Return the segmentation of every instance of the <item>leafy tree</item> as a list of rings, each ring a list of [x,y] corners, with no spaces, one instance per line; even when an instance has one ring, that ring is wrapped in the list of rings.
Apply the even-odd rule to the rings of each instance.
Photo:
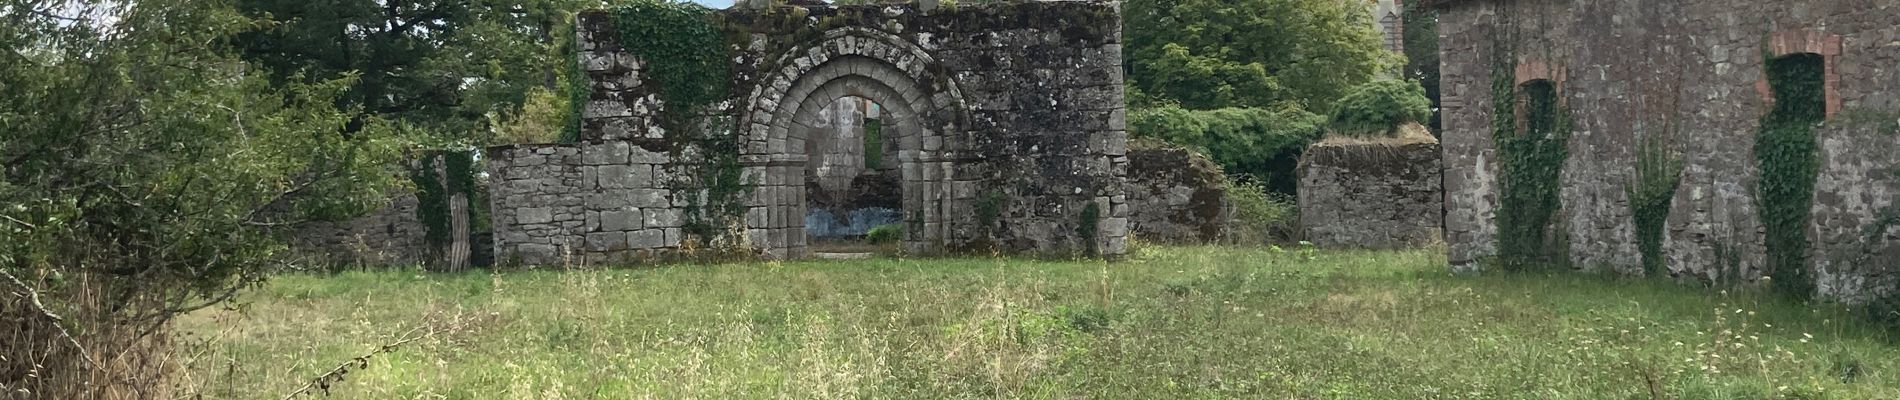
[[[1351,87],[1372,79],[1378,72],[1389,71],[1394,57],[1383,47],[1361,2],[1334,0],[1130,0],[1124,3],[1125,38],[1124,66],[1133,85],[1149,96],[1172,100],[1189,109],[1211,109],[1227,107],[1264,107],[1286,102],[1323,113]]]
[[[1214,110],[1189,110],[1173,106],[1132,109],[1129,114],[1128,127],[1133,137],[1158,139],[1201,151],[1231,174],[1244,176],[1247,180],[1260,182],[1279,193],[1291,193],[1294,180],[1292,165],[1305,145],[1320,137],[1326,118],[1294,107],[1275,109],[1243,108],[1226,108]]]
[[[398,176],[388,169],[402,146],[389,124],[374,118],[358,119],[354,135],[339,135],[352,122],[352,110],[338,107],[338,98],[356,83],[354,74],[339,74],[336,79],[311,79],[292,74],[280,86],[236,55],[231,41],[256,22],[237,12],[229,1],[185,0],[97,1],[21,0],[0,5],[0,113],[0,261],[0,317],[8,338],[1,341],[0,385],[4,392],[42,398],[92,398],[104,395],[147,397],[166,368],[151,357],[166,350],[153,337],[177,313],[223,301],[287,260],[270,229],[306,219],[347,214],[375,206]]]
[[[572,54],[560,38],[572,30],[573,11],[603,5],[598,0],[239,0],[240,9],[249,16],[270,21],[268,28],[245,33],[238,42],[244,47],[244,57],[270,69],[280,85],[297,83],[293,77],[306,81],[330,80],[351,74],[360,77],[339,100],[341,107],[360,109],[366,117],[381,116],[434,132],[451,141],[486,142],[491,120],[516,114],[532,88],[555,89],[561,67]]]
[[[1417,80],[1425,90],[1425,94],[1431,103],[1433,114],[1429,125],[1435,134],[1442,128],[1439,115],[1440,101],[1440,58],[1437,40],[1437,11],[1430,6],[1415,1],[1405,4],[1403,39],[1406,61],[1403,71],[1406,79]]]

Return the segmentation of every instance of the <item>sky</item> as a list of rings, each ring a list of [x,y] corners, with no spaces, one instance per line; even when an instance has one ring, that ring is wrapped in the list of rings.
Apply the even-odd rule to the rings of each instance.
[[[713,8],[725,8],[730,6],[733,4],[733,0],[690,0],[692,1]]]

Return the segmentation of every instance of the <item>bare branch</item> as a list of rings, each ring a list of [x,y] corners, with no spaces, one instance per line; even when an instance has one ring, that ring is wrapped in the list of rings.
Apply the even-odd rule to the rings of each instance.
[[[59,332],[62,337],[77,351],[90,368],[99,369],[99,363],[93,359],[90,352],[74,338],[64,325],[64,318],[47,309],[41,301],[39,292],[10,273],[5,270],[0,270],[0,276],[4,276],[12,283],[22,289],[17,295],[27,300],[28,305],[42,317],[48,320]]]

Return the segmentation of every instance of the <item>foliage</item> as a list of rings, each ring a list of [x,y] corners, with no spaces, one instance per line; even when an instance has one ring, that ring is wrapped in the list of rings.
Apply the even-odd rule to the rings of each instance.
[[[1269,192],[1266,188],[1255,182],[1228,178],[1226,183],[1228,200],[1234,205],[1234,213],[1230,236],[1227,241],[1236,244],[1261,244],[1275,242],[1285,242],[1293,240],[1298,231],[1298,210],[1294,201],[1286,196]]]
[[[1146,257],[1112,264],[1089,260],[1049,261],[1006,258],[825,260],[558,271],[434,273],[394,270],[286,276],[247,296],[243,311],[206,310],[185,320],[186,331],[210,341],[203,352],[180,352],[180,365],[192,372],[179,397],[245,398],[292,389],[330,365],[391,341],[434,310],[464,310],[474,327],[463,333],[424,339],[376,360],[332,389],[337,398],[586,398],[606,391],[625,397],[766,399],[911,398],[1093,399],[1651,399],[1649,378],[1665,399],[1779,399],[1794,391],[1821,390],[1836,399],[1900,399],[1900,347],[1880,343],[1881,334],[1838,306],[1797,304],[1775,296],[1712,293],[1700,287],[1574,274],[1447,275],[1443,250],[1389,252],[1152,246]],[[268,360],[289,356],[317,362],[229,364],[228,360]],[[350,327],[322,335],[306,335],[312,326]]]
[[[1359,86],[1338,102],[1330,122],[1335,133],[1353,136],[1390,136],[1396,133],[1398,127],[1404,124],[1424,121],[1428,122],[1431,115],[1431,102],[1425,96],[1425,91],[1417,82],[1394,80],[1377,80]]]
[[[1403,27],[1403,43],[1406,62],[1402,70],[1403,78],[1418,81],[1425,91],[1425,95],[1431,102],[1432,116],[1428,125],[1435,134],[1442,129],[1439,110],[1441,105],[1440,66],[1437,23],[1438,17],[1436,8],[1423,2],[1404,2]]]
[[[545,88],[534,87],[527,90],[525,94],[525,100],[518,112],[504,115],[491,115],[490,123],[494,126],[496,133],[493,143],[500,144],[521,144],[571,142],[578,139],[578,108],[572,105],[585,103],[575,102]]]
[[[1244,175],[1253,180],[1270,183],[1291,182],[1296,178],[1289,168],[1279,168],[1278,159],[1295,159],[1304,147],[1320,137],[1325,118],[1296,108],[1263,109],[1230,108],[1205,111],[1196,111],[1170,106],[1130,110],[1127,124],[1132,137],[1159,139],[1170,143],[1189,147],[1207,155],[1229,173]]]
[[[658,121],[673,142],[676,158],[693,151],[702,159],[673,185],[688,194],[689,200],[685,214],[685,230],[694,239],[710,242],[718,238],[731,238],[745,210],[741,197],[749,185],[744,181],[738,158],[741,149],[736,136],[727,134],[734,123],[732,116],[709,115],[708,107],[729,96],[729,46],[712,19],[712,10],[698,4],[663,0],[635,0],[614,9],[616,25],[622,45],[629,53],[639,55],[644,63],[643,72],[659,83],[659,94],[665,105]]]
[[[867,232],[866,239],[870,244],[885,244],[896,243],[902,240],[904,233],[904,226],[900,223],[895,223],[878,226],[873,228]]]
[[[1513,53],[1506,51],[1496,56],[1500,61],[1493,71],[1493,137],[1500,159],[1500,195],[1497,222],[1500,261],[1507,270],[1562,264],[1564,247],[1552,239],[1550,225],[1561,201],[1561,172],[1568,155],[1567,144],[1570,133],[1570,118],[1559,100],[1556,86],[1552,82],[1543,80],[1529,82],[1520,87],[1514,83]],[[1524,97],[1523,110],[1519,110],[1519,96]]]
[[[1131,0],[1123,4],[1126,42],[1123,64],[1132,85],[1152,97],[1169,99],[1188,109],[1213,109],[1231,107],[1278,107],[1292,103],[1310,110],[1326,110],[1351,87],[1371,80],[1377,72],[1389,70],[1394,59],[1382,46],[1362,2],[1324,0]]]
[[[506,2],[442,0],[383,1],[336,0],[236,0],[241,12],[263,21],[267,29],[250,31],[233,40],[247,59],[270,72],[279,85],[302,81],[333,80],[347,75],[360,76],[338,100],[338,106],[374,116],[403,122],[450,141],[486,143],[491,116],[517,114],[531,88],[556,88],[560,67],[575,58],[560,37],[573,30],[573,11],[601,6],[600,0],[527,0]]]
[[[1810,242],[1805,233],[1819,164],[1813,128],[1826,117],[1821,56],[1812,54],[1799,54],[1766,61],[1768,80],[1775,97],[1774,109],[1762,119],[1754,150],[1761,175],[1758,188],[1759,215],[1767,236],[1765,243],[1769,261],[1769,273],[1774,286],[1787,294],[1804,299],[1813,295],[1813,280],[1808,271],[1806,251]]]
[[[1680,183],[1684,166],[1682,159],[1668,148],[1667,135],[1649,135],[1638,145],[1635,169],[1635,181],[1625,188],[1631,207],[1638,246],[1642,259],[1643,272],[1647,276],[1660,276],[1665,272],[1662,257],[1662,245],[1665,224],[1675,195]]]
[[[980,194],[974,205],[977,221],[987,232],[995,227],[996,222],[1000,220],[1008,201],[1007,195],[1001,191],[995,190],[989,190]]]
[[[403,145],[384,121],[359,119],[353,135],[338,134],[353,124],[353,112],[335,106],[356,81],[352,73],[333,79],[309,79],[293,74],[281,87],[236,56],[228,43],[256,23],[222,2],[155,0],[90,4],[32,0],[0,7],[0,11],[0,88],[0,220],[0,320],[6,320],[8,339],[1,341],[0,383],[7,393],[49,398],[86,398],[136,392],[163,382],[140,380],[168,372],[167,366],[136,362],[156,360],[164,350],[160,332],[176,313],[218,303],[291,261],[272,231],[310,220],[347,216],[379,206],[400,175],[389,169]]]

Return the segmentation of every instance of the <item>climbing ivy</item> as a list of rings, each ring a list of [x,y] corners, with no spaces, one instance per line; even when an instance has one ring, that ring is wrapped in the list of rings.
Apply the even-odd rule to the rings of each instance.
[[[728,234],[746,210],[741,199],[749,184],[741,181],[743,166],[739,163],[740,144],[733,132],[734,118],[724,115],[714,115],[708,109],[714,104],[729,97],[732,77],[730,71],[731,38],[722,33],[711,9],[696,4],[663,0],[635,0],[616,9],[615,20],[623,48],[641,57],[643,73],[649,82],[658,82],[657,92],[664,104],[657,121],[671,141],[670,151],[676,160],[682,160],[674,186],[675,192],[686,196],[684,230],[691,237],[707,241]]]
[[[1757,187],[1759,215],[1766,232],[1765,244],[1772,285],[1786,294],[1805,299],[1814,293],[1813,283],[1806,265],[1809,242],[1806,231],[1818,168],[1817,147],[1813,130],[1826,117],[1823,84],[1822,58],[1818,55],[1804,53],[1765,60],[1767,78],[1774,95],[1774,107],[1761,121],[1754,150],[1761,176]]]
[[[442,183],[435,167],[441,154],[437,152],[426,152],[418,162],[418,167],[410,169],[410,180],[414,184],[418,201],[417,218],[425,227],[425,238],[434,248],[439,248],[449,241],[450,234],[448,202],[448,191]]]
[[[1664,227],[1675,194],[1679,186],[1684,165],[1680,157],[1670,151],[1667,140],[1669,133],[1648,136],[1637,146],[1635,180],[1625,188],[1631,206],[1636,236],[1644,274],[1648,276],[1660,276],[1664,267],[1661,256]]]
[[[448,245],[453,236],[450,200],[454,194],[462,194],[468,202],[467,213],[471,224],[481,223],[479,188],[476,183],[473,151],[428,151],[417,162],[417,166],[411,169],[409,178],[415,187],[418,204],[416,217],[425,227],[425,238],[428,243],[438,249]]]
[[[1550,81],[1534,81],[1519,87],[1515,83],[1515,54],[1501,45],[1493,73],[1493,137],[1500,159],[1500,206],[1496,218],[1499,242],[1499,260],[1505,269],[1525,269],[1535,265],[1551,265],[1565,263],[1564,248],[1549,236],[1549,225],[1560,205],[1561,170],[1568,155],[1566,144],[1570,135],[1571,123],[1567,112],[1558,100],[1556,86]],[[1524,96],[1521,113],[1518,96]]]

